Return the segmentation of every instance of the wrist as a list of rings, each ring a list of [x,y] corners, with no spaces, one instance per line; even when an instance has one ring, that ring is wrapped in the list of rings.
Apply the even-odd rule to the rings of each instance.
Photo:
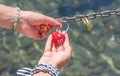
[[[23,16],[23,12],[25,12],[21,10],[19,13],[19,20],[17,24],[16,29],[17,32],[21,32],[23,28],[25,20]]]
[[[3,5],[0,4],[0,16],[1,14],[0,21],[0,25],[2,28],[11,29],[12,29],[15,21],[16,16],[18,11],[16,11],[16,8],[10,7]],[[21,12],[22,14],[22,12],[21,10],[19,13],[20,17],[19,15],[19,20],[17,24],[17,28],[16,26],[17,31],[19,31],[18,26],[20,29],[19,25],[20,26],[23,20]],[[11,11],[13,12],[10,12]]]
[[[48,73],[42,72],[40,72],[33,75],[34,76],[52,76]]]
[[[35,65],[35,67],[33,69],[31,74],[33,75],[38,73],[41,72],[48,73],[52,76],[60,76],[61,75],[59,69],[58,69],[53,66],[49,64],[39,64]]]
[[[37,64],[37,66],[36,64],[34,68],[32,68],[24,67],[20,69],[17,70],[17,75],[20,76],[42,76],[40,75],[45,76],[61,76],[61,74],[59,70],[60,69],[58,69],[51,65],[47,64]]]
[[[16,11],[16,16],[15,16],[13,25],[12,30],[16,30],[17,24],[18,26],[19,16],[21,14],[19,14],[21,10],[20,9],[19,7],[15,7]]]
[[[56,68],[60,70],[62,68],[54,61],[49,61],[45,59],[40,59],[42,60],[39,60],[38,64],[49,64]]]

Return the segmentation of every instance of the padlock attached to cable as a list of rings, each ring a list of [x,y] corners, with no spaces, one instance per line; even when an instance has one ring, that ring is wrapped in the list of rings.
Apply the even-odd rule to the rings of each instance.
[[[62,33],[60,32],[60,28],[57,28],[57,30],[53,32],[52,33],[52,39],[54,40],[52,40],[55,45],[55,46],[59,46],[63,44],[65,40],[65,34],[68,30],[69,28],[69,24],[67,22],[68,27],[67,25],[67,28],[64,33]]]

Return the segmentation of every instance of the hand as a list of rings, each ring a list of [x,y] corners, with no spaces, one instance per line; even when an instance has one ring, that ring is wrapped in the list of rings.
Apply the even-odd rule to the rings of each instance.
[[[51,35],[49,36],[45,46],[44,52],[41,58],[38,63],[39,64],[44,63],[51,64],[55,67],[59,69],[60,69],[68,63],[71,58],[71,48],[68,37],[67,32],[65,35],[66,38],[64,43],[62,44],[64,45],[60,45],[60,46],[56,48],[52,41],[52,36]]]
[[[24,36],[35,39],[35,40],[44,39],[49,30],[53,27],[51,26],[56,27],[61,27],[61,23],[54,19],[50,17],[37,13],[29,11],[21,11],[20,14],[20,19],[18,24],[19,26],[18,25],[18,30],[16,31],[18,31],[24,35]],[[45,26],[45,30],[44,28]]]

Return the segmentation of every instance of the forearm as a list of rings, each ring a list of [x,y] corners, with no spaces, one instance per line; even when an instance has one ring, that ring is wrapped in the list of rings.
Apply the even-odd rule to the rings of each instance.
[[[16,16],[16,9],[11,7],[10,7],[0,4],[0,17],[1,15],[0,20],[0,27],[10,29],[12,29],[14,22],[14,20]]]

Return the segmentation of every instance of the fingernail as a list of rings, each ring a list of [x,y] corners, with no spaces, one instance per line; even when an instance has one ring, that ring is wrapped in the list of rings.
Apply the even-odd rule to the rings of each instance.
[[[59,26],[60,25],[63,23],[59,20],[56,20],[56,22]]]
[[[61,21],[60,20],[56,20],[57,23],[61,23]]]
[[[62,24],[60,20],[56,20],[57,25],[59,25],[58,28],[61,28],[62,26]]]

